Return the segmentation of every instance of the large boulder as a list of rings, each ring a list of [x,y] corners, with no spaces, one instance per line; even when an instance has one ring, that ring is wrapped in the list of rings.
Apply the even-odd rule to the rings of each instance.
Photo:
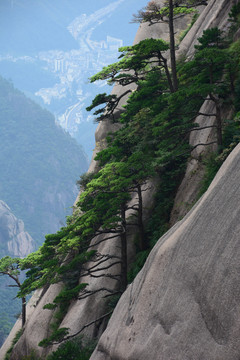
[[[151,253],[144,267],[133,283],[122,296],[111,318],[108,326],[90,360],[150,360],[154,359],[165,360],[204,360],[238,360],[240,356],[240,311],[239,304],[240,298],[239,271],[240,243],[239,233],[240,201],[239,183],[240,179],[240,145],[238,145],[225,162],[219,171],[209,189],[190,212],[166,234],[159,241]]]

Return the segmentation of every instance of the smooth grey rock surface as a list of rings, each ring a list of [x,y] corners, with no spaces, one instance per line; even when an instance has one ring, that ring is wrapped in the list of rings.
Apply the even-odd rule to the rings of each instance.
[[[239,283],[240,269],[239,265],[240,249],[239,225],[240,209],[240,145],[238,145],[224,163],[208,190],[186,217],[161,238],[151,253],[144,267],[133,283],[122,296],[111,318],[108,326],[90,360],[184,360],[240,360],[240,339],[239,335],[240,327],[240,287]]]
[[[205,172],[205,166],[204,161],[209,154],[217,151],[216,136],[216,128],[206,128],[202,130],[192,131],[189,141],[190,145],[196,148],[192,151],[191,156],[188,162],[184,177],[175,196],[174,205],[171,213],[170,222],[171,226],[184,217],[199,197],[199,191],[202,185]],[[200,128],[215,125],[216,120],[215,116],[206,116],[200,115],[195,120]],[[214,102],[205,101],[200,110],[201,113],[208,114],[216,113]],[[222,115],[222,119],[226,120],[228,119],[232,119],[233,114],[233,110],[231,107],[221,108]],[[199,145],[201,144],[211,144],[209,145]]]
[[[163,349],[157,340],[159,335],[158,330],[163,330],[163,334],[168,337],[174,324],[178,321],[174,313],[171,315],[171,308],[172,300],[170,296],[169,300],[164,293],[165,302],[170,304],[169,308],[161,310],[160,321],[154,318],[159,316],[154,313],[150,315],[151,321],[147,315],[144,319],[144,314],[148,314],[150,308],[159,301],[159,289],[162,285],[158,286],[152,282],[152,289],[144,293],[143,298],[147,303],[150,295],[149,305],[145,303],[143,307],[136,305],[135,317],[141,319],[137,326],[131,325],[134,321],[131,315],[132,303],[132,296],[135,296],[134,300],[137,305],[138,294],[132,295],[133,290],[133,286],[127,302],[121,299],[122,305],[122,309],[117,307],[113,314],[117,314],[113,327],[108,328],[100,341],[97,349],[91,359],[95,360],[110,359],[134,359],[138,360],[145,359],[162,359],[166,360],[183,359],[210,359],[209,355],[195,354],[193,350],[190,356],[187,349],[179,353],[179,347],[184,349],[181,341],[172,352],[168,349],[164,355],[160,354],[167,345],[163,344]],[[204,30],[216,26],[225,31],[229,27],[228,18],[228,14],[235,1],[223,0],[211,0],[206,8],[202,7],[200,17],[179,46],[178,56],[184,55],[188,58],[193,56],[194,50],[194,46]],[[200,159],[202,155],[214,149],[215,145],[207,147],[201,146],[196,147],[192,158],[189,162],[186,174],[177,195],[172,215],[171,223],[174,224],[178,218],[186,214],[189,209],[195,201],[204,172]],[[201,143],[213,142],[216,138],[215,132],[211,128],[206,130],[192,132],[190,139],[191,145],[195,146]],[[211,118],[200,116],[195,120],[200,126],[213,125],[216,117]],[[166,32],[168,30],[161,25],[161,30],[155,32],[156,29],[152,28],[152,37],[161,37],[167,39]],[[214,113],[214,105],[209,101],[203,104],[201,111],[208,113]],[[180,287],[177,283],[177,292],[174,294],[175,289],[170,287],[171,279],[167,292],[173,292],[172,296],[178,296],[178,292],[184,293],[185,289]],[[158,267],[148,266],[149,273],[154,274],[158,277]],[[146,270],[142,278],[147,277],[142,282],[151,284],[151,281]],[[162,267],[163,276],[168,276],[163,262]],[[184,320],[184,314],[182,314],[183,322],[195,322],[191,318]],[[214,355],[211,359],[224,359],[224,354],[221,358]],[[142,40],[141,33],[136,36],[138,41]],[[140,30],[148,25],[144,24],[140,26]],[[218,326],[218,318],[213,326]],[[142,328],[142,336],[137,335]],[[169,233],[175,230],[177,224]],[[228,116],[232,113],[228,109]],[[168,260],[172,268],[171,260]],[[127,311],[128,315],[126,319],[125,315]],[[172,342],[178,341],[173,338]],[[123,294],[123,299],[127,295]],[[214,323],[214,319],[209,321]],[[179,271],[176,267],[175,272]],[[213,315],[210,313],[209,318]]]

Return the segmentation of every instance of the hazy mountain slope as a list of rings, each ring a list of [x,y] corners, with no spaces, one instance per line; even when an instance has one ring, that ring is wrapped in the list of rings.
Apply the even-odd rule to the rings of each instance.
[[[65,132],[56,124],[53,116],[32,101],[26,98],[24,94],[13,88],[11,84],[0,77],[0,141],[1,145],[0,158],[1,177],[0,188],[0,257],[8,255],[22,257],[37,249],[44,240],[45,234],[56,231],[64,224],[66,215],[71,213],[71,207],[77,193],[75,182],[86,169],[87,165],[86,157],[81,147]],[[0,318],[5,321],[5,325],[2,324],[2,336],[1,341],[15,320],[15,316],[21,311],[20,302],[14,299],[16,295],[16,289],[8,288],[9,279],[1,279]],[[4,201],[10,206],[11,210],[7,206]]]
[[[54,117],[48,112],[27,98],[20,92],[14,89],[12,85],[0,77],[0,141],[1,145],[0,160],[1,173],[0,194],[0,199],[6,202],[11,208],[15,215],[23,220],[27,231],[33,236],[35,241],[39,244],[44,240],[44,235],[57,230],[65,220],[65,216],[71,212],[70,208],[76,195],[77,189],[75,183],[81,173],[86,170],[86,158],[80,146],[71,137],[55,124]]]
[[[0,200],[0,257],[3,257],[7,255],[19,257],[23,257],[35,250],[34,242],[30,235],[25,231],[23,221],[16,218],[7,204]],[[4,277],[0,277],[0,290],[1,294],[0,299],[0,343],[1,345],[11,328],[15,320],[16,322],[16,317],[21,311],[21,299],[15,299],[17,291],[17,289],[7,286],[15,284],[10,278]]]
[[[24,228],[24,224],[22,220],[16,218],[7,204],[0,200],[0,257],[8,255],[19,257],[24,257],[28,254],[33,251],[36,246],[34,246],[34,242],[31,236],[26,232]]]

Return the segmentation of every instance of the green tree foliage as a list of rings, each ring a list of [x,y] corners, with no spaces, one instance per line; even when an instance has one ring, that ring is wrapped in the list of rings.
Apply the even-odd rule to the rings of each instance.
[[[66,358],[64,359],[73,360],[88,360],[90,357],[95,347],[95,342],[91,340],[85,339],[83,337],[79,337],[73,340],[69,341],[68,341],[61,345],[57,350],[47,357],[47,360],[60,360]]]
[[[230,21],[234,22],[235,23],[239,23],[240,19],[239,14],[240,16],[240,3],[237,3],[237,4],[233,6],[229,14]]]
[[[152,24],[164,22],[169,23],[170,12],[173,11],[174,20],[175,20],[187,14],[190,14],[195,11],[193,8],[202,5],[207,5],[207,0],[174,0],[172,1],[166,0],[162,6],[154,1],[149,1],[146,7],[140,10],[135,14],[134,13],[132,22],[149,22],[152,26]]]
[[[158,68],[163,78],[168,81],[169,86],[172,92],[173,90],[173,86],[170,74],[167,65],[167,61],[163,55],[169,48],[169,45],[164,40],[158,39],[146,39],[133,46],[123,47],[118,50],[123,54],[119,55],[121,59],[116,63],[103,68],[100,72],[90,78],[91,83],[100,80],[108,80],[110,84],[117,83],[122,86],[126,86],[134,83],[136,87],[141,80],[145,79],[146,75]],[[113,95],[100,94],[95,97],[91,105],[86,109],[89,111],[105,103],[105,106],[96,110],[94,114],[98,116],[96,120],[101,120],[107,117],[114,117],[114,113],[121,99],[127,94],[133,91],[127,87],[127,90],[121,93],[119,96]]]
[[[213,28],[203,32],[203,36],[199,40],[200,44],[196,46],[197,51],[193,60],[186,63],[180,70],[182,84],[185,84],[186,89],[185,93],[187,97],[197,97],[211,101],[215,104],[215,113],[211,114],[202,114],[206,116],[216,116],[216,121],[217,141],[219,151],[221,152],[223,144],[222,134],[223,132],[224,120],[222,116],[221,108],[226,99],[231,100],[235,95],[235,82],[236,74],[233,69],[236,69],[236,60],[230,54],[226,44],[223,38],[223,34],[218,28]]]
[[[223,38],[223,32],[219,29],[215,27],[216,28],[211,28],[207,30],[204,30],[203,33],[202,37],[198,39],[199,45],[195,45],[195,48],[199,50],[204,50],[202,49],[209,48],[220,49],[224,48],[224,42],[225,42]]]
[[[151,25],[162,22],[167,23],[169,28],[170,50],[171,69],[172,75],[172,87],[171,91],[177,91],[178,87],[178,82],[176,62],[175,43],[175,38],[174,21],[187,14],[191,13],[196,12],[195,7],[202,5],[207,5],[207,1],[205,0],[200,1],[196,0],[166,0],[163,4],[159,4],[154,1],[150,1],[146,7],[138,11],[138,13],[133,16],[133,22],[147,22]]]

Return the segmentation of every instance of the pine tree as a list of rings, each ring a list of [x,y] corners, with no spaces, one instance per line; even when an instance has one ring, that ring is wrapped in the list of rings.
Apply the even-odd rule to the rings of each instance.
[[[205,0],[200,1],[196,0],[166,0],[164,5],[159,5],[154,1],[150,1],[146,7],[140,10],[137,14],[133,15],[133,22],[147,22],[151,25],[158,23],[167,23],[169,28],[170,55],[173,88],[172,90],[173,92],[177,91],[178,87],[178,82],[176,60],[175,32],[174,25],[174,21],[187,14],[195,12],[195,7],[202,5],[207,5],[207,1]]]

